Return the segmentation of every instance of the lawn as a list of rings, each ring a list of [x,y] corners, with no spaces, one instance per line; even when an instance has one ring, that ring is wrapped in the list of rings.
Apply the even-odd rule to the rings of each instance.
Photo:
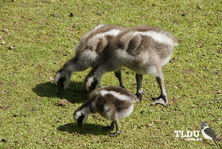
[[[222,1],[202,0],[191,1],[187,0],[158,0],[142,1],[134,0],[130,1],[124,0],[109,1],[83,0],[0,0],[0,148],[148,148],[152,149],[159,148],[170,149],[174,148],[201,149],[214,148],[214,143],[209,140],[205,140],[201,134],[202,141],[187,141],[181,137],[176,137],[175,130],[188,131],[200,131],[200,125],[203,120],[214,130],[219,140],[222,140],[222,20]],[[74,48],[83,34],[99,24],[115,24],[130,27],[143,24],[160,27],[171,32],[179,41],[170,63],[163,67],[165,82],[169,100],[168,106],[164,107],[160,105],[150,106],[152,102],[151,97],[159,96],[159,88],[154,77],[146,74],[143,81],[143,90],[145,94],[142,101],[136,104],[134,111],[131,116],[121,120],[119,124],[121,133],[118,137],[110,137],[109,133],[102,130],[102,126],[109,125],[109,121],[96,114],[90,115],[83,131],[78,130],[77,126],[73,119],[73,111],[87,99],[87,94],[83,82],[85,77],[90,70],[73,74],[69,88],[64,95],[57,95],[57,88],[52,80],[57,70],[61,68],[65,61],[72,57],[75,53]],[[136,89],[135,73],[123,66],[123,81],[128,90],[135,93]],[[113,73],[106,73],[102,79],[102,86],[119,85]],[[58,106],[59,101],[65,99],[70,102],[64,106]]]

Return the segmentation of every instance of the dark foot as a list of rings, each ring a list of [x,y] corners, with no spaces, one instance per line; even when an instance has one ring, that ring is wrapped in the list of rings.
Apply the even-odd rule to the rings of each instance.
[[[166,106],[168,104],[168,100],[166,96],[160,95],[160,96],[156,98],[152,98],[153,102],[154,101],[151,105],[162,104],[160,105]]]
[[[138,92],[135,94],[139,100],[142,100],[143,92]]]
[[[112,125],[108,126],[103,127],[103,130],[107,131],[115,129],[114,128],[114,126]]]
[[[111,137],[114,137],[120,134],[120,131],[115,131],[117,132],[110,133]]]

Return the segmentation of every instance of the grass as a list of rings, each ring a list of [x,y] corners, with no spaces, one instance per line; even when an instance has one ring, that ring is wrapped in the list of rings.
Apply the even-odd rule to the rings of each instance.
[[[186,141],[182,138],[176,138],[175,130],[200,130],[200,123],[205,120],[215,131],[218,138],[222,140],[222,115],[221,111],[222,103],[222,40],[222,24],[221,20],[222,14],[222,1],[200,0],[190,1],[186,0],[152,1],[119,1],[71,0],[18,0],[14,2],[10,0],[1,0],[0,5],[0,42],[5,41],[0,47],[0,148],[129,148],[203,148],[213,148],[213,144],[210,140],[194,141]],[[90,116],[83,132],[79,131],[72,117],[73,111],[86,100],[87,94],[84,89],[83,80],[89,70],[73,74],[71,83],[65,95],[61,96],[56,94],[56,86],[50,81],[50,77],[54,77],[56,71],[61,68],[65,61],[73,56],[73,50],[82,35],[99,24],[116,24],[128,27],[144,24],[160,27],[173,33],[179,40],[179,45],[176,49],[170,63],[164,67],[165,82],[169,100],[167,108],[160,106],[151,106],[151,97],[159,95],[159,89],[154,77],[149,75],[144,75],[143,88],[145,95],[142,101],[136,105],[132,115],[120,121],[121,136],[111,138],[106,132],[102,131],[102,126],[109,124],[108,121],[97,115]],[[126,87],[130,92],[135,92],[136,88],[134,73],[127,68],[123,68],[123,79]],[[102,80],[102,85],[117,85],[118,83],[113,73],[107,73]],[[58,102],[62,99],[67,99],[70,103],[64,107],[58,106]],[[15,46],[15,50],[10,50],[8,46]],[[69,18],[71,11],[74,16]]]

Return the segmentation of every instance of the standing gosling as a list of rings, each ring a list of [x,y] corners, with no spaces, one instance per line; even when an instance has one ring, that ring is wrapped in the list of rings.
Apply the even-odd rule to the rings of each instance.
[[[82,127],[82,123],[83,125],[87,119],[89,114],[92,113],[98,113],[105,118],[106,118],[112,121],[111,125],[109,126],[103,127],[107,130],[113,130],[115,124],[116,130],[116,131],[112,133],[111,132],[111,136],[115,136],[119,134],[120,133],[118,125],[118,120],[125,117],[129,116],[133,110],[134,106],[134,104],[138,101],[139,101],[137,97],[133,94],[127,91],[126,89],[118,87],[103,87],[95,90],[90,94],[88,100],[81,106],[75,110],[74,115],[74,119],[77,123],[79,127]]]
[[[123,30],[126,28],[118,26],[112,25],[100,25],[98,26],[97,26],[92,30],[83,35],[81,39],[79,44],[76,47],[76,54],[74,58],[69,59],[59,71],[57,71],[54,80],[56,85],[58,85],[59,91],[62,92],[67,89],[68,86],[70,82],[70,80],[72,73],[79,71],[83,71],[89,68],[90,67],[94,67],[104,56],[104,51],[109,42]],[[121,69],[119,69],[114,71],[115,75],[118,79],[121,87],[124,87],[121,76]],[[90,88],[87,89],[90,90]]]
[[[104,52],[105,52],[106,59],[95,67],[94,67],[85,80],[85,85],[89,88],[93,88],[97,87],[100,82],[102,75],[107,72],[119,69],[123,65],[127,67],[136,72],[137,90],[136,94],[140,100],[142,98],[143,93],[142,88],[142,78],[143,74],[152,74],[155,76],[161,92],[159,97],[153,98],[154,102],[153,104],[161,104],[165,106],[168,104],[167,94],[164,83],[162,71],[162,67],[169,62],[175,47],[177,44],[177,39],[170,33],[161,29],[156,27],[148,26],[142,25],[144,26],[139,26],[133,27],[118,34],[109,44]]]

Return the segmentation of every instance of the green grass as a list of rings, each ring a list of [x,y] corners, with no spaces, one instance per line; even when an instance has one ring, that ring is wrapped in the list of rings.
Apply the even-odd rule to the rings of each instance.
[[[186,141],[182,138],[176,138],[175,130],[200,130],[200,123],[205,120],[215,131],[218,137],[222,140],[222,74],[222,1],[200,0],[191,1],[185,0],[153,1],[141,1],[135,0],[131,1],[121,0],[116,1],[76,0],[30,0],[17,0],[13,2],[9,0],[1,0],[0,5],[0,42],[5,41],[6,45],[0,45],[0,148],[129,148],[207,148],[211,148],[215,145],[209,140],[197,141]],[[159,95],[159,89],[154,77],[149,75],[144,75],[143,88],[145,95],[142,101],[137,104],[132,115],[120,121],[121,136],[111,137],[101,127],[110,123],[98,115],[90,116],[83,132],[79,131],[72,117],[74,110],[85,101],[87,96],[84,89],[83,80],[89,70],[73,74],[71,83],[65,95],[59,97],[56,93],[56,86],[50,81],[50,77],[54,77],[55,73],[69,58],[73,57],[75,45],[83,34],[99,24],[116,24],[128,27],[144,24],[160,27],[171,32],[179,39],[179,45],[176,49],[170,63],[164,67],[164,75],[169,101],[167,108],[160,106],[151,106],[151,97]],[[135,92],[136,88],[134,73],[127,68],[123,68],[123,79],[126,87],[130,92]],[[113,73],[108,73],[103,76],[102,85],[119,85]],[[70,103],[63,108],[56,104],[62,99],[67,99]],[[7,48],[12,45],[16,46],[15,51]],[[71,12],[75,15],[69,18]],[[2,142],[3,137],[8,142]],[[150,128],[148,124],[154,124]]]

